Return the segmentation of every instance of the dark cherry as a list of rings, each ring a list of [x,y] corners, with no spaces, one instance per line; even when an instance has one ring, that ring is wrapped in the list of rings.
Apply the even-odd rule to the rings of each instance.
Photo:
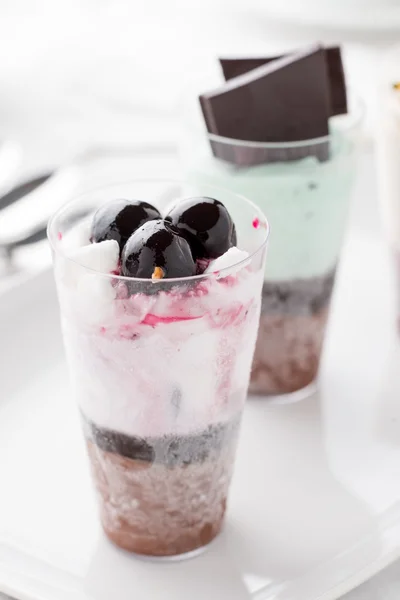
[[[107,203],[100,207],[96,212],[93,217],[91,233],[91,242],[99,242],[107,240],[116,240],[120,246],[120,254],[126,242],[131,235],[135,231],[145,223],[152,220],[161,218],[159,211],[149,203],[142,201],[130,201],[123,199],[119,199]]]
[[[145,278],[159,279],[191,276],[196,274],[196,266],[192,256],[190,247],[186,239],[179,235],[179,231],[169,223],[160,219],[147,222],[134,232],[125,245],[122,255],[122,274],[126,276]]]
[[[237,246],[237,236],[235,224],[233,223],[232,233],[231,238],[231,246]]]
[[[172,223],[187,240],[191,246],[194,259],[211,258],[216,258],[222,255],[231,247],[236,244],[236,230],[231,217],[225,206],[218,200],[206,197],[197,197],[184,200],[175,206],[166,216],[166,220]]]

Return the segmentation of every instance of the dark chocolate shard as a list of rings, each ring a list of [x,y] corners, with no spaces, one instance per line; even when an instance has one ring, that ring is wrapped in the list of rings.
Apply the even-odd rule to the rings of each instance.
[[[218,89],[201,95],[200,102],[208,132],[229,140],[209,139],[215,156],[240,166],[245,166],[274,161],[293,160],[310,155],[316,156],[321,160],[326,160],[329,154],[328,125],[330,110],[328,70],[325,49],[319,45],[314,45],[303,52],[276,60],[231,79]],[[327,137],[325,141],[314,144],[286,145],[293,143]],[[261,147],[250,142],[283,144],[279,147]],[[242,145],[239,140],[251,143]]]
[[[340,46],[325,47],[330,91],[330,116],[334,116],[347,113],[348,109],[346,87],[344,70],[342,61],[341,50]],[[225,80],[229,80],[233,78],[244,74],[263,65],[282,58],[291,54],[265,58],[221,58],[219,59]]]

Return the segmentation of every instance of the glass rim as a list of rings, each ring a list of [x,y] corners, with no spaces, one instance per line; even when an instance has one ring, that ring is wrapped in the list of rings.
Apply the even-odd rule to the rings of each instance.
[[[269,239],[270,231],[269,221],[260,208],[253,202],[244,196],[225,188],[200,184],[199,187],[216,191],[230,194],[243,201],[256,212],[256,216],[262,219],[261,227],[266,230],[262,241],[254,251],[248,254],[248,256],[229,266],[220,269],[216,272],[205,273],[186,277],[167,278],[158,280],[154,280],[147,278],[132,277],[108,273],[103,273],[85,265],[74,259],[63,251],[56,232],[53,231],[56,220],[66,212],[74,204],[80,199],[86,196],[121,185],[138,184],[182,184],[186,183],[194,187],[198,184],[192,184],[188,181],[176,179],[159,179],[137,178],[112,183],[92,188],[80,193],[69,200],[54,212],[49,219],[47,226],[47,237],[52,250],[55,254],[95,275],[109,279],[127,282],[141,282],[147,284],[152,283],[152,285],[181,283],[215,278],[218,272],[218,279],[222,279],[225,272],[227,277],[231,272],[233,268],[244,266],[250,262],[262,249],[266,247]]]
[[[222,144],[241,147],[265,149],[276,149],[299,148],[304,148],[328,142],[335,136],[331,132],[324,136],[310,139],[288,142],[261,142],[237,139],[210,133],[205,131],[208,140]],[[341,131],[348,132],[357,128],[363,120],[366,110],[365,104],[361,97],[350,88],[346,88],[348,96],[355,102],[354,117],[352,121],[345,127],[341,128]],[[351,116],[351,113],[346,113],[342,116],[346,115]],[[340,117],[340,114],[330,118]]]

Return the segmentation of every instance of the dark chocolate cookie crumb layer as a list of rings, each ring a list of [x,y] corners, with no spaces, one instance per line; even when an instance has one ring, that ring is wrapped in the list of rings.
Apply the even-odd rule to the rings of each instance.
[[[160,437],[151,437],[143,438],[136,436],[131,436],[111,430],[97,426],[92,422],[82,416],[86,438],[95,444],[103,451],[120,455],[126,458],[153,463],[159,463],[170,467],[188,465],[194,463],[202,463],[223,449],[226,445],[236,441],[239,428],[240,419],[238,418],[225,424],[213,425],[198,433],[190,435],[168,435]]]
[[[282,316],[286,315],[299,316],[309,316],[317,314],[329,303],[334,284],[336,267],[326,274],[321,276],[304,279],[294,279],[290,281],[274,282],[265,282],[263,286],[262,295],[262,307],[261,311],[263,315],[274,316]]]
[[[226,500],[233,467],[235,444],[229,444],[218,453],[214,453],[212,460],[173,468],[157,463],[153,464],[139,460],[134,460],[101,450],[88,440],[88,449],[93,477],[100,501],[101,517],[103,528],[108,538],[119,547],[138,554],[154,556],[167,556],[187,553],[210,543],[220,532],[226,507]]]

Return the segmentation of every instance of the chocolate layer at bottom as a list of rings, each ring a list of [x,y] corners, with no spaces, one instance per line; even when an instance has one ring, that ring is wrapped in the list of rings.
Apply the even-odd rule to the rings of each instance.
[[[102,526],[108,538],[119,547],[138,554],[161,557],[184,554],[205,546],[217,536],[223,524],[228,490],[232,474],[238,429],[236,421],[226,426],[232,435],[224,435],[225,444],[221,447],[213,447],[203,461],[186,463],[178,461],[174,464],[130,458],[101,448],[91,440],[87,439],[87,444],[93,477],[99,497]]]
[[[335,270],[329,272],[326,276],[280,283],[265,283],[263,290],[262,309],[249,390],[251,394],[266,395],[279,395],[291,393],[304,388],[314,381],[317,376],[329,309],[329,304],[334,282]]]
[[[250,393],[266,395],[276,395],[290,393],[304,388],[314,381],[317,375],[328,313],[328,308],[312,316],[289,317],[291,316],[275,317],[261,316],[257,343],[253,363],[251,381],[249,389]]]

